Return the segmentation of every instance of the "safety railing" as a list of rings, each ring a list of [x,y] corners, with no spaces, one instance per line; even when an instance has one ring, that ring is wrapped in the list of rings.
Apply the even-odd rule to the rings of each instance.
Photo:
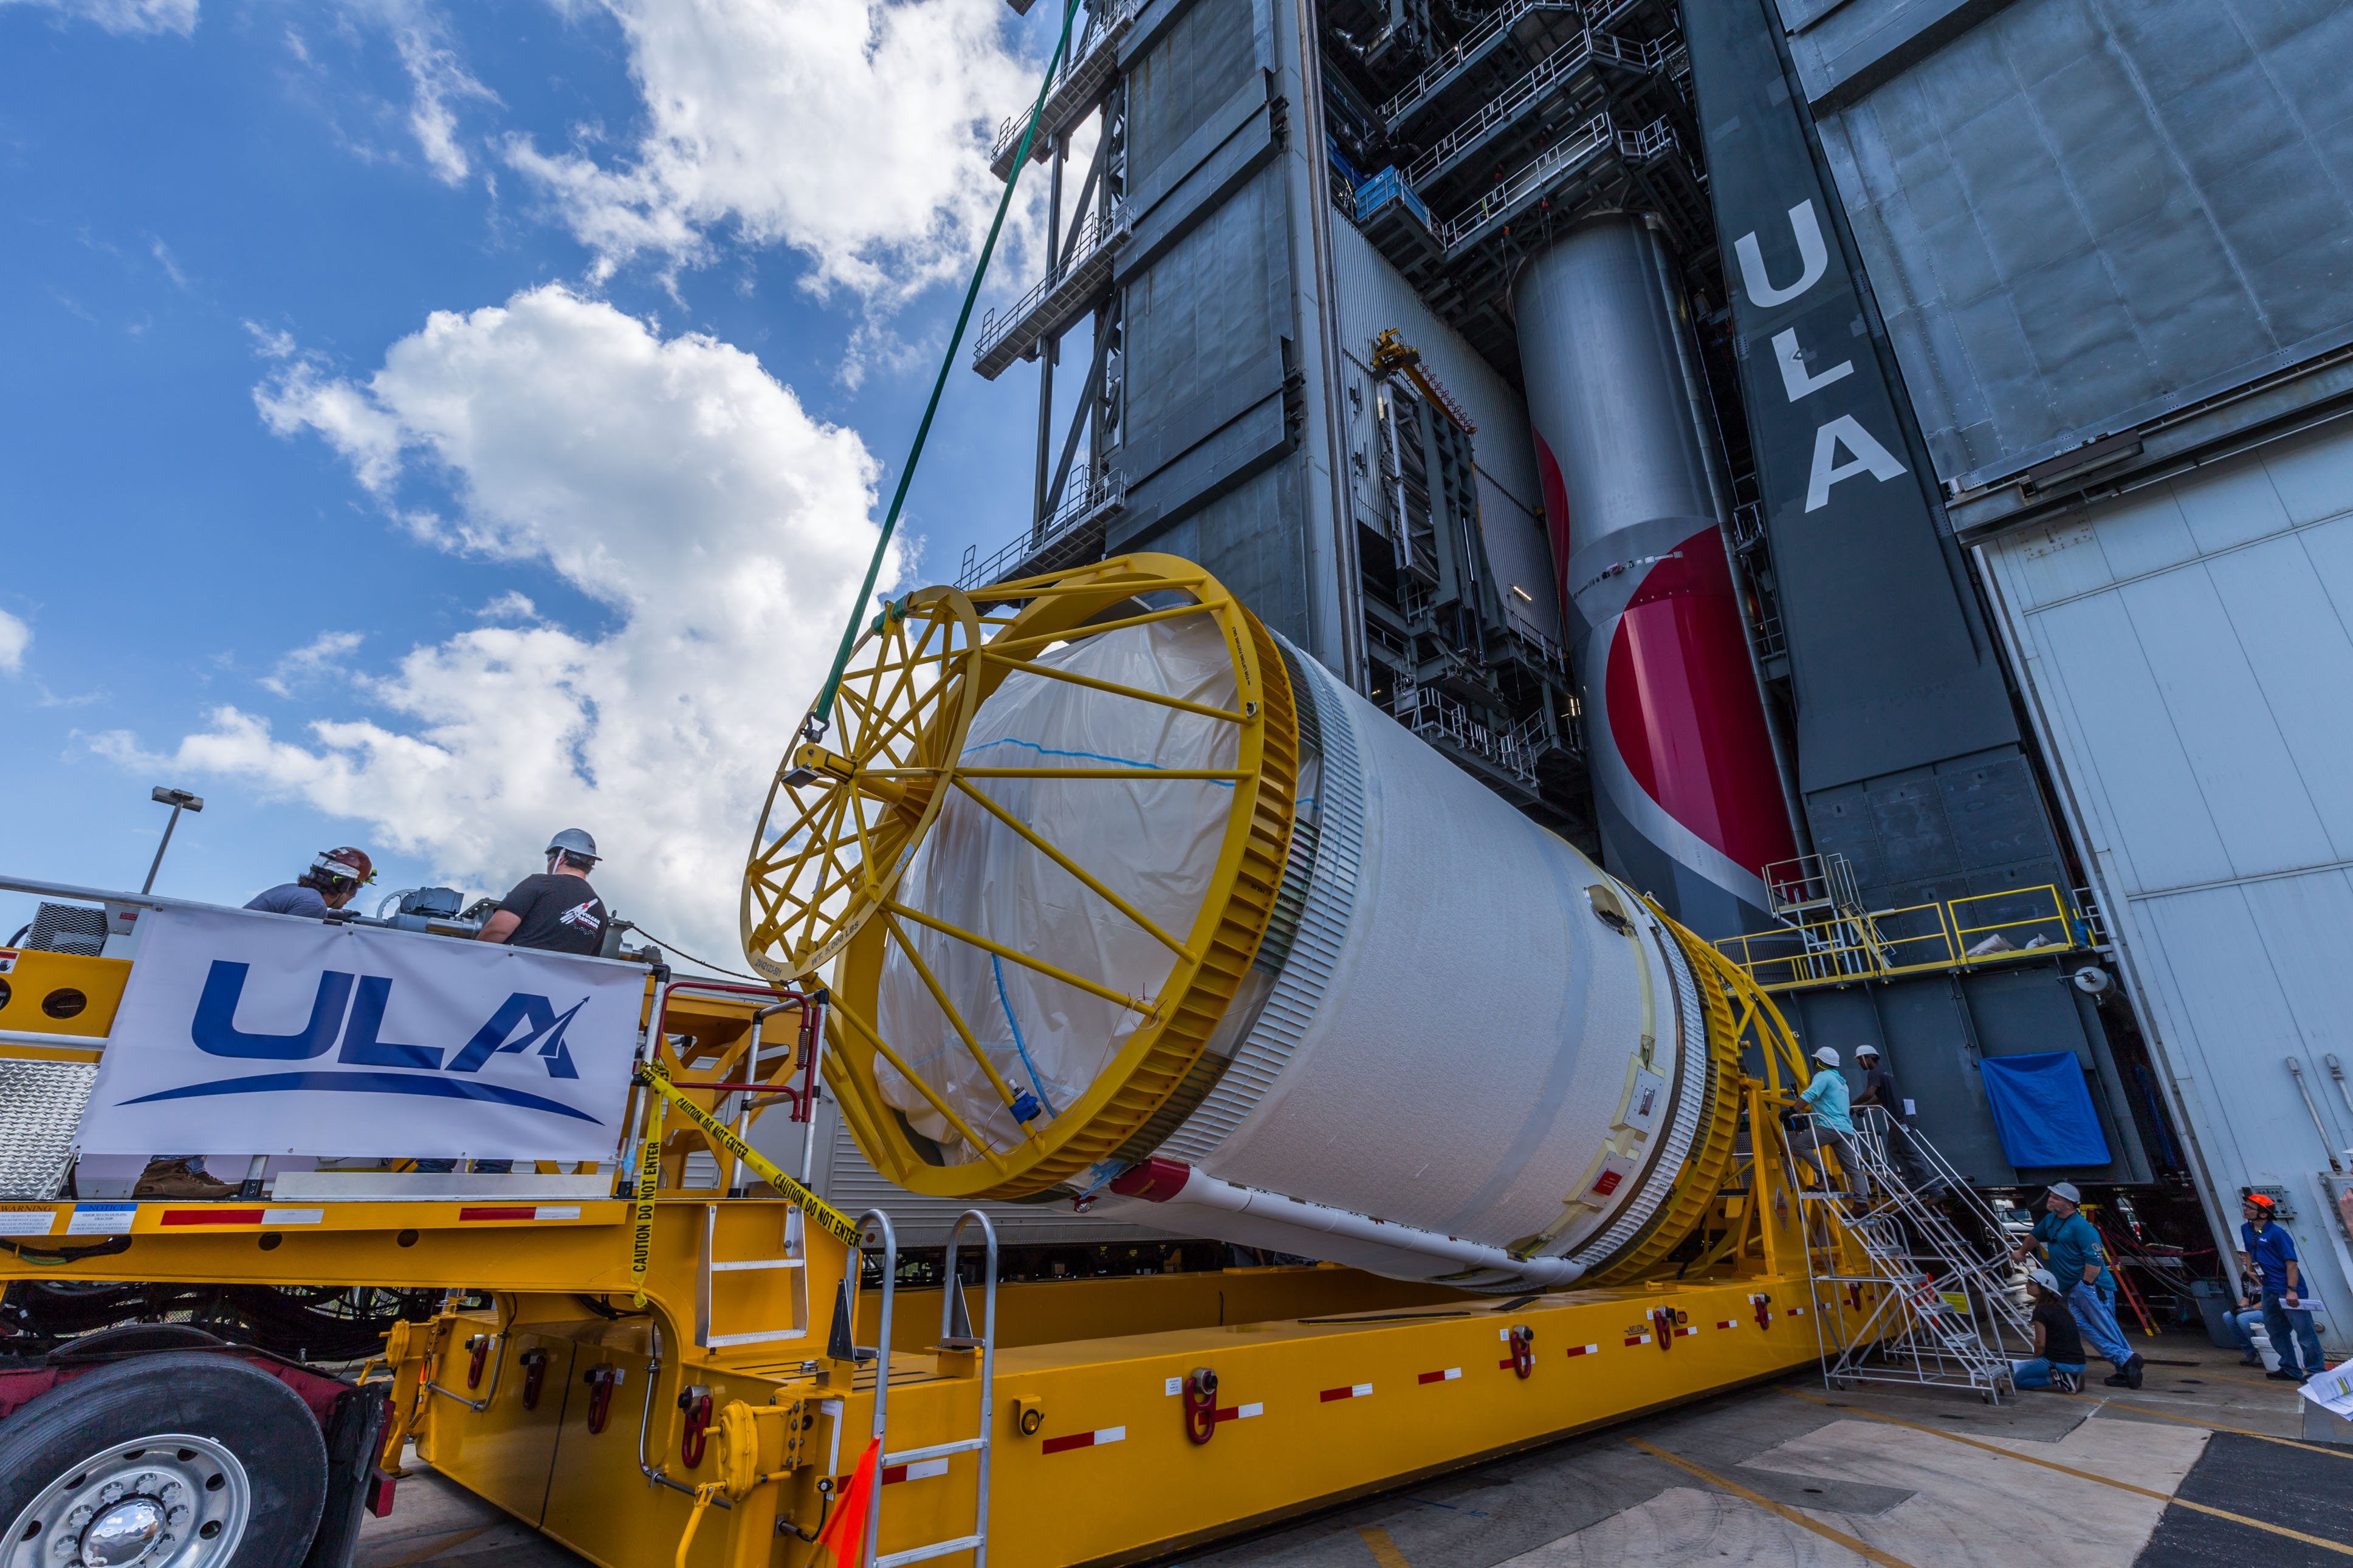
[[[1113,73],[1118,47],[1137,18],[1138,0],[1119,0],[1092,17],[1065,59],[1050,89],[1030,149],[1031,161],[1043,163],[1050,154],[1052,136],[1070,129],[1074,121],[1092,107]],[[1009,115],[1001,122],[991,142],[990,169],[999,180],[1008,178],[1031,115],[1026,111]]]
[[[1714,945],[1765,990],[1782,991],[1937,970],[1956,970],[2093,946],[2090,930],[2057,886],[2048,884],[1886,910],[1861,910],[1828,903],[1789,917],[1780,926],[1721,939]]]
[[[1467,706],[1432,687],[1418,686],[1401,689],[1394,715],[1411,731],[1426,739],[1443,741],[1482,760],[1532,788],[1536,782],[1534,746],[1525,726],[1510,731],[1498,731],[1477,719]],[[1536,742],[1542,741],[1541,715],[1536,716]]]
[[[1010,306],[987,311],[975,338],[974,366],[980,374],[992,380],[1045,337],[1059,335],[1094,306],[1110,283],[1112,253],[1128,239],[1132,227],[1124,205],[1090,214],[1071,243],[1069,261],[1056,273],[1036,283]]]
[[[1417,188],[1482,145],[1492,136],[1543,102],[1558,87],[1607,62],[1634,72],[1649,68],[1650,62],[1643,47],[1588,30],[1577,43],[1556,50],[1501,94],[1482,104],[1472,116],[1431,143],[1424,153],[1406,166],[1405,178]]]
[[[1401,121],[1426,105],[1456,76],[1494,48],[1521,21],[1540,12],[1581,16],[1581,7],[1570,0],[1518,0],[1472,32],[1426,68],[1380,108],[1381,116],[1394,133]]]
[[[1125,484],[1117,468],[1105,468],[1098,477],[1083,463],[1074,468],[1065,486],[1062,502],[1053,515],[982,560],[974,546],[965,548],[955,586],[968,590],[1020,576],[1029,572],[1050,571],[1069,563],[1086,526],[1124,508]]]

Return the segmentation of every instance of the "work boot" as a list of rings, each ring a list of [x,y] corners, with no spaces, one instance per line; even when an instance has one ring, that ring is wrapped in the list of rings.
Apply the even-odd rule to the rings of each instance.
[[[237,1184],[224,1183],[195,1168],[189,1158],[152,1161],[134,1187],[133,1198],[189,1199],[216,1199],[234,1195],[238,1190]]]
[[[2261,1357],[2254,1355],[2242,1357],[2239,1365],[2250,1367],[2257,1367],[2263,1364]]]
[[[2129,1388],[2137,1390],[2142,1387],[2144,1375],[2144,1360],[2139,1353],[2134,1352],[2122,1370],[2128,1380],[2127,1384]]]
[[[2299,1384],[2305,1381],[2299,1373],[2284,1368],[2270,1372],[2265,1374],[2269,1380],[2291,1383]]]

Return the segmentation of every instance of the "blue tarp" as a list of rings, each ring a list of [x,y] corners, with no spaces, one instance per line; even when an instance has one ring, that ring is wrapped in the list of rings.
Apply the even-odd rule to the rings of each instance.
[[[2011,1165],[2021,1169],[2107,1165],[2113,1158],[2087,1089],[2083,1063],[2073,1053],[2063,1051],[1982,1058],[1980,1065],[1985,1087],[2003,1150]]]

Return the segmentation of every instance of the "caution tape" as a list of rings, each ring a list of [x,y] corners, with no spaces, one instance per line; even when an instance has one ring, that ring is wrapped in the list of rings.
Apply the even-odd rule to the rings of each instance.
[[[667,1068],[658,1060],[647,1065],[646,1079],[662,1099],[673,1106],[716,1145],[726,1150],[784,1197],[797,1205],[807,1217],[845,1245],[855,1248],[859,1244],[859,1226],[801,1183],[783,1172],[735,1135],[724,1123],[692,1101],[669,1079]]]
[[[649,1268],[656,1193],[658,1189],[664,1117],[664,1101],[658,1097],[649,1109],[649,1134],[640,1145],[638,1189],[633,1212],[634,1229],[631,1261],[633,1305],[638,1309],[647,1306],[646,1284]]]

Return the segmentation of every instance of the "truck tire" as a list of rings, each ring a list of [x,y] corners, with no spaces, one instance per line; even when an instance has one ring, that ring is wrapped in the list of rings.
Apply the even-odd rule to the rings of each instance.
[[[0,1568],[56,1568],[62,1563],[137,1564],[139,1568],[282,1568],[301,1562],[317,1530],[326,1485],[326,1456],[319,1424],[302,1400],[276,1377],[230,1355],[183,1349],[118,1361],[57,1385],[0,1424]]]

